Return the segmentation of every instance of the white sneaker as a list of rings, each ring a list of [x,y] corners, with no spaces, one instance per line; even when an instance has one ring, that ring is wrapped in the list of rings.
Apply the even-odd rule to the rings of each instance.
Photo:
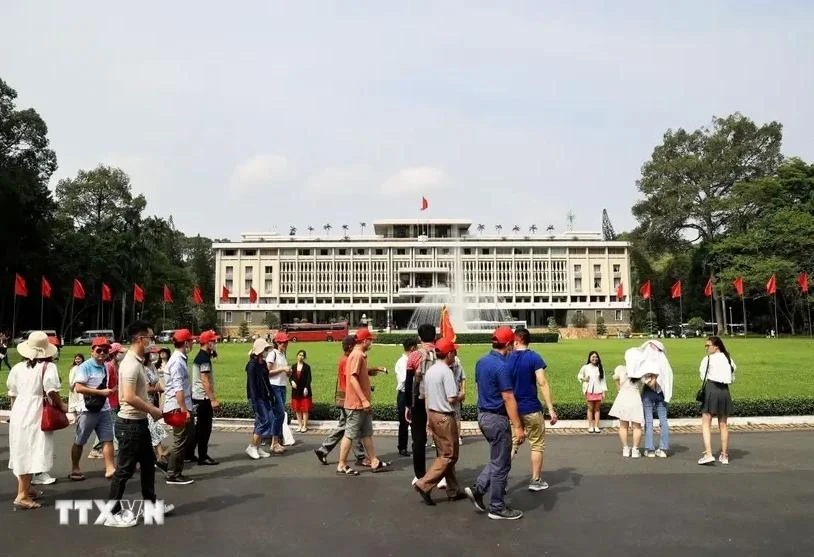
[[[601,429],[598,427],[594,427],[594,433],[598,433],[597,434],[601,433]]]
[[[532,492],[537,492],[545,490],[549,488],[549,484],[545,481],[541,479],[532,479],[527,489]]]
[[[728,455],[726,455],[723,453],[722,452],[719,456],[719,459],[718,459],[721,464],[728,465],[729,463]]]
[[[447,483],[445,478],[442,478],[440,482],[436,486],[440,489],[444,489],[447,487]]]
[[[418,481],[418,478],[416,477],[414,477],[411,483],[411,486],[415,486]]]
[[[270,458],[271,454],[265,451],[265,449],[261,446],[257,446],[259,447],[256,447],[258,454],[260,458]]]
[[[50,485],[56,483],[57,480],[46,472],[42,472],[44,473],[36,474],[33,478],[31,483],[35,485]]]
[[[171,504],[168,504],[164,503],[164,514],[165,516],[170,514],[175,510],[175,506]]]
[[[123,528],[137,526],[137,517],[131,511],[123,510],[109,518],[105,519],[104,526],[109,527]]]
[[[655,458],[656,456],[656,455],[655,451],[649,450],[648,449],[645,453],[645,456],[648,458]]]
[[[639,458],[642,456],[638,447],[631,449],[631,458]]]
[[[622,448],[622,456],[626,458],[630,457],[631,455],[631,451],[630,447],[626,447],[628,446]]]
[[[462,437],[459,437],[459,446],[462,445],[463,445],[463,441]]]
[[[700,459],[698,460],[698,464],[700,465],[704,465],[711,464],[715,462],[715,458],[710,454],[704,453]]]
[[[655,456],[661,458],[666,458],[669,456],[668,455],[665,450],[661,449],[659,449],[655,452]]]
[[[257,460],[261,458],[257,447],[253,445],[249,445],[246,449],[245,451],[248,456],[253,460]]]
[[[589,434],[594,432],[594,428],[592,426],[587,428],[587,433],[589,433]]]

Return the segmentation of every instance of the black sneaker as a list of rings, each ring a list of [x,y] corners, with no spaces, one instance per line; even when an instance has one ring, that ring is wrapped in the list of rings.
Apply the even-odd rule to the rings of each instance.
[[[166,473],[167,473],[168,469],[168,463],[164,461],[156,461],[155,466],[158,469]]]
[[[187,463],[198,463],[198,458],[193,455],[194,456],[188,456],[184,458],[184,462]]]
[[[198,464],[200,465],[211,466],[219,465],[219,462],[207,456],[207,457],[198,459]]]
[[[321,464],[326,465],[328,464],[327,456],[329,456],[327,454],[319,449],[315,449],[314,452]]]
[[[515,509],[512,509],[508,507],[504,507],[501,511],[491,511],[487,514],[490,519],[501,520],[514,520],[519,519],[523,517],[523,512]]]
[[[425,492],[418,487],[418,485],[414,485],[414,489],[418,492],[422,499],[424,503],[431,507],[437,505],[431,497],[429,493]]]
[[[188,485],[194,483],[195,480],[186,477],[181,475],[174,477],[169,477],[165,480],[167,485]]]
[[[467,496],[473,504],[477,512],[483,513],[486,512],[486,508],[483,499],[484,494],[476,487],[466,487],[464,490]]]
[[[411,455],[411,453],[405,449],[400,449],[398,452],[399,455],[405,457],[410,457]]]

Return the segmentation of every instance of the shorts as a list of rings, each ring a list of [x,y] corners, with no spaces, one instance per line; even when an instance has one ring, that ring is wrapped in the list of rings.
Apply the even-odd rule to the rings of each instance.
[[[529,445],[531,451],[543,453],[544,449],[545,419],[543,412],[539,411],[530,414],[522,415],[521,418],[526,436],[526,441]],[[513,434],[512,443],[514,448],[517,446],[516,439]]]
[[[97,412],[91,412],[85,411],[77,414],[76,424],[76,428],[74,444],[81,447],[86,444],[91,434],[95,432],[100,443],[113,442],[114,436],[113,419],[110,411],[104,411]]]
[[[363,410],[347,410],[347,417],[345,429],[345,437],[352,439],[361,439],[367,437],[372,437],[373,433],[373,427],[372,412],[367,412]]]

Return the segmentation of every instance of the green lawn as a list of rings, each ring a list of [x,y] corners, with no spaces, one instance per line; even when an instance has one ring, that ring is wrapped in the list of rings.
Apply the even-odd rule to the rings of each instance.
[[[811,380],[814,342],[809,338],[773,339],[750,338],[725,340],[738,368],[737,381],[732,389],[734,398],[760,399],[793,396],[814,396],[814,384]],[[628,347],[640,345],[642,341],[634,340],[604,339],[598,340],[564,341],[556,344],[533,345],[548,362],[548,375],[552,385],[555,402],[578,402],[583,399],[576,375],[588,352],[595,349],[600,352],[607,373],[611,375],[615,366],[623,363],[623,353]],[[674,401],[692,401],[700,382],[698,367],[704,354],[703,339],[678,339],[664,341],[675,374]],[[341,349],[340,343],[300,343],[290,345],[288,351],[290,361],[294,361],[297,350],[306,349],[313,372],[313,389],[315,402],[332,402],[336,378],[336,365]],[[223,401],[245,401],[245,365],[250,344],[218,345],[219,358],[215,365],[216,390]],[[370,366],[386,365],[391,373],[373,378],[375,387],[374,402],[382,405],[395,401],[395,381],[393,367],[402,350],[398,346],[373,346],[368,359]],[[474,364],[489,348],[483,344],[461,347],[460,355],[469,379],[467,404],[474,404]],[[71,359],[81,347],[66,347],[58,364],[64,392]],[[7,375],[5,368],[0,376],[4,388]],[[10,353],[13,362],[18,360],[13,349]],[[611,399],[616,391],[611,387]]]

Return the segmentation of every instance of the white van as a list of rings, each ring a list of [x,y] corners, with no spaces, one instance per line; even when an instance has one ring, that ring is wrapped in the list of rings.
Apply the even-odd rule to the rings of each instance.
[[[156,337],[156,342],[161,343],[168,343],[172,342],[172,339],[176,331],[177,330],[162,330]]]
[[[107,329],[102,329],[98,330],[87,330],[73,340],[73,344],[78,345],[90,345],[95,337],[106,337],[110,343],[115,342],[115,336],[113,330]]]

